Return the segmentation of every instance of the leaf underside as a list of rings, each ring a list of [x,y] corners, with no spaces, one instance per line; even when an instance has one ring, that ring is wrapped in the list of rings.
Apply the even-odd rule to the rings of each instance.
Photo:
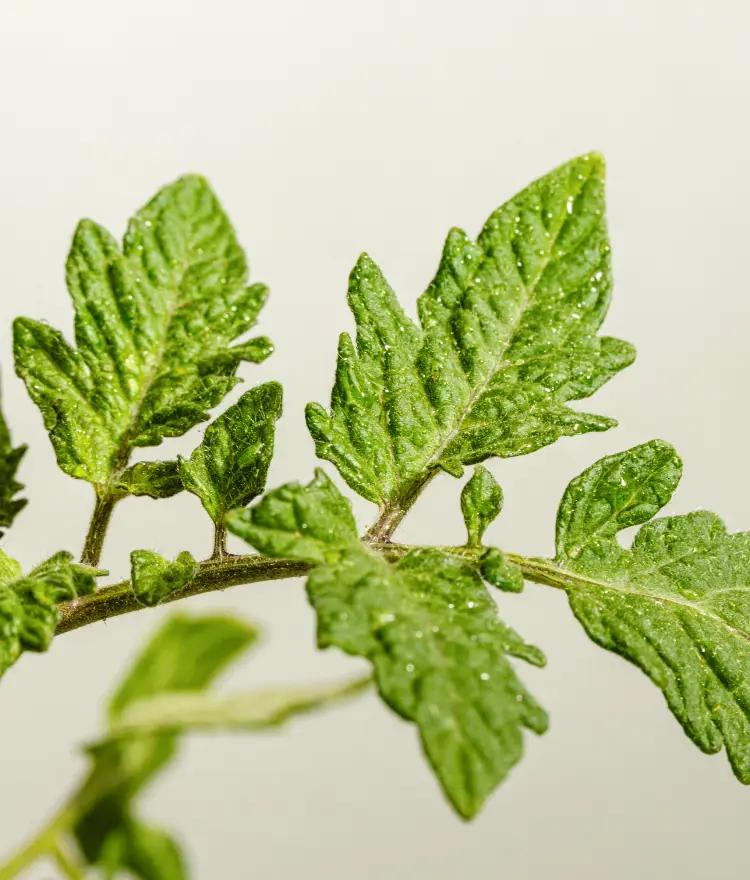
[[[61,468],[68,474],[106,488],[119,475],[134,447],[160,444],[163,438],[178,436],[208,417],[207,411],[219,403],[236,382],[234,373],[240,361],[260,361],[271,352],[269,340],[262,338],[231,345],[253,325],[267,295],[264,285],[247,285],[247,263],[227,217],[205,179],[189,175],[164,188],[131,219],[121,248],[105,229],[86,219],[76,229],[67,263],[66,280],[75,310],[75,348],[68,344],[61,333],[42,322],[20,317],[14,324],[15,367],[41,411]]]
[[[357,325],[356,344],[345,333],[341,338],[330,411],[310,403],[306,418],[319,456],[332,462],[355,491],[381,506],[400,501],[438,467],[459,476],[463,466],[494,456],[507,457],[532,452],[564,436],[607,429],[615,424],[610,418],[573,411],[567,402],[587,397],[635,358],[632,346],[617,339],[596,336],[609,304],[611,288],[610,250],[605,220],[603,159],[593,154],[575,159],[532,184],[491,215],[475,243],[457,228],[449,233],[436,277],[418,302],[419,327],[405,314],[376,264],[364,254],[350,276],[349,301]]]
[[[651,519],[669,500],[681,477],[681,461],[672,447],[661,441],[654,441],[599,461],[569,484],[559,508],[557,534],[557,566],[585,578],[567,590],[572,611],[596,643],[619,654],[641,668],[662,691],[669,707],[689,737],[706,753],[717,753],[724,746],[737,779],[750,784],[750,533],[728,534],[721,518],[708,511]],[[618,530],[643,523],[630,549],[624,549],[616,539]]]
[[[463,560],[434,550],[414,551],[392,565],[359,542],[349,504],[321,471],[307,488],[293,483],[267,494],[255,507],[230,514],[229,528],[266,554],[297,558],[316,565],[307,581],[308,596],[317,613],[319,647],[336,646],[348,653],[367,658],[373,665],[379,694],[393,710],[418,726],[424,750],[452,804],[462,816],[471,818],[522,755],[524,727],[541,734],[547,727],[547,716],[519,681],[507,657],[514,656],[542,666],[544,656],[499,620],[495,606],[475,569]]]

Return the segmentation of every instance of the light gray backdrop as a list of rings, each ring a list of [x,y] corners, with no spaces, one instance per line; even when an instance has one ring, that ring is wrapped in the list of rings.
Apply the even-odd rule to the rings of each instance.
[[[374,255],[409,310],[434,271],[446,229],[458,224],[475,233],[489,212],[527,182],[577,153],[596,147],[607,155],[616,291],[606,331],[637,344],[638,362],[599,393],[593,407],[621,420],[616,431],[564,441],[526,458],[491,464],[506,493],[506,511],[489,536],[502,547],[539,554],[550,552],[556,503],[567,480],[599,456],[657,436],[672,440],[684,456],[687,474],[669,510],[714,509],[735,529],[750,526],[747,442],[750,314],[747,277],[750,132],[748,125],[749,11],[746,3],[573,0],[548,2],[285,0],[258,2],[160,0],[0,0],[0,355],[5,403],[17,439],[31,444],[22,472],[31,502],[7,540],[7,549],[29,564],[62,547],[79,548],[91,504],[90,488],[57,472],[38,414],[11,370],[9,324],[18,312],[44,319],[70,332],[71,314],[63,282],[63,261],[76,220],[89,215],[120,234],[128,215],[164,183],[190,169],[207,174],[222,198],[250,255],[253,277],[269,282],[273,293],[259,328],[276,340],[277,352],[264,366],[241,370],[248,382],[279,378],[287,394],[270,484],[310,475],[315,460],[301,412],[307,399],[327,400],[338,331],[352,326],[344,301],[347,273],[362,248]],[[300,720],[279,736],[192,739],[179,766],[162,777],[144,803],[148,815],[180,832],[198,880],[245,877],[415,880],[576,878],[736,878],[746,874],[750,793],[733,779],[724,756],[704,757],[682,734],[658,691],[637,670],[590,644],[555,591],[529,585],[523,596],[502,598],[505,615],[548,654],[548,669],[523,673],[552,716],[549,735],[528,740],[527,756],[473,824],[463,824],[449,811],[419,754],[415,733],[373,699]],[[170,612],[159,610],[112,621],[60,639],[47,657],[25,657],[0,687],[0,852],[17,843],[60,799],[84,766],[76,747],[98,730],[102,699],[145,636]],[[240,588],[189,603],[192,611],[223,609],[263,623],[267,642],[225,685],[330,679],[360,669],[355,661],[313,648],[313,619],[298,581]],[[115,577],[125,574],[129,548],[208,551],[210,537],[197,499],[184,496],[167,502],[129,501],[118,510],[104,559]],[[442,477],[403,525],[404,540],[451,541],[460,534],[457,481]],[[158,455],[191,449],[199,432],[164,445]],[[359,503],[363,525],[373,511]]]

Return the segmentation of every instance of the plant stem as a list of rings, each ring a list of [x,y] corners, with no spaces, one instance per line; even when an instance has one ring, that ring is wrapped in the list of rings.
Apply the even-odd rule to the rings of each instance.
[[[108,494],[101,495],[97,494],[95,504],[81,556],[81,563],[95,567],[99,564],[104,540],[109,523],[116,501],[112,495]]]
[[[0,880],[10,880],[15,877],[23,870],[41,858],[51,855],[55,858],[60,836],[66,832],[74,822],[78,812],[75,803],[71,801],[58,811],[49,822],[45,825],[0,868]]]
[[[227,535],[227,531],[225,526],[217,524],[215,527],[214,536],[214,542],[211,560],[222,560],[228,555],[226,545]]]
[[[198,573],[190,583],[166,598],[165,602],[175,601],[199,594],[242,584],[295,577],[305,574],[311,568],[307,564],[292,560],[276,559],[260,555],[228,556],[220,560],[211,559],[200,563]],[[59,616],[57,634],[68,632],[91,623],[145,608],[136,599],[129,581],[125,580],[58,606]]]
[[[76,862],[63,841],[58,838],[53,848],[51,853],[57,864],[64,876],[70,880],[84,880],[84,874],[83,870]]]
[[[385,543],[389,542],[393,533],[417,499],[423,490],[436,474],[439,471],[435,468],[421,475],[396,499],[385,504],[381,509],[378,517],[365,533],[363,540],[369,543]]]
[[[167,597],[163,602],[171,602],[237,585],[304,576],[312,567],[304,562],[285,559],[277,559],[261,555],[237,555],[201,562],[197,575],[188,585]],[[128,579],[87,595],[59,605],[58,635],[99,621],[145,608],[136,599]],[[520,567],[526,580],[560,589],[596,585],[590,579],[562,570],[549,560],[530,558],[506,552],[507,559]],[[418,547],[386,542],[372,544],[373,548],[393,561]],[[437,549],[468,559],[476,558],[483,550],[464,547],[441,547]]]

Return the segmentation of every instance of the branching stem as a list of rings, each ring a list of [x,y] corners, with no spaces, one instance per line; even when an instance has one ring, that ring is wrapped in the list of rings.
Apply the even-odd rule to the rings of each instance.
[[[294,560],[276,559],[261,555],[240,555],[208,560],[200,564],[198,573],[191,583],[167,597],[165,601],[170,602],[238,585],[297,577],[305,575],[311,566]],[[127,579],[88,595],[59,605],[58,635],[99,621],[145,608],[136,599]],[[579,582],[589,584],[587,580],[558,568],[552,561],[525,557],[510,553],[507,558],[519,566],[527,580],[561,589],[573,587]],[[372,547],[392,559],[397,559],[416,547],[391,543],[373,543]],[[444,547],[439,549],[470,559],[483,551],[464,547]]]

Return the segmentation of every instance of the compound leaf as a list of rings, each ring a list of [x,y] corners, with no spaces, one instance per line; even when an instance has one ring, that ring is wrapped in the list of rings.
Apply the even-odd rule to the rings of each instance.
[[[245,505],[263,492],[274,446],[275,424],[281,414],[282,402],[282,388],[278,383],[272,382],[257,387],[247,392],[207,427],[203,440],[188,459],[179,461],[179,475],[185,488],[199,497],[204,507],[216,524],[222,526],[227,510]]]
[[[15,367],[41,411],[61,468],[69,475],[92,482],[100,493],[107,493],[118,480],[134,447],[159,444],[164,437],[179,436],[204,418],[235,384],[235,370],[242,360],[260,361],[271,352],[269,340],[259,339],[233,346],[232,342],[252,326],[267,296],[264,285],[247,286],[247,262],[223,209],[204,178],[189,175],[162,189],[130,222],[121,249],[109,233],[89,219],[79,223],[67,262],[66,280],[75,310],[75,347],[71,347],[60,332],[41,322],[19,317],[14,324]]]
[[[716,753],[724,746],[737,779],[750,784],[750,533],[729,534],[719,517],[707,511],[650,519],[670,498],[681,477],[681,462],[674,449],[662,441],[653,441],[597,462],[568,485],[558,513],[556,567],[580,576],[570,580],[567,589],[573,612],[594,642],[625,657],[644,671],[663,692],[668,705],[688,736],[706,753]],[[617,541],[618,530],[643,523],[629,550]]]
[[[610,250],[604,214],[604,163],[596,154],[579,157],[535,182],[492,214],[475,243],[456,228],[448,235],[438,273],[419,302],[420,327],[409,320],[376,264],[364,254],[350,276],[349,301],[357,326],[356,345],[347,334],[341,337],[330,411],[310,403],[306,417],[319,456],[333,462],[353,490],[381,506],[400,503],[439,468],[459,476],[463,466],[494,456],[505,457],[529,453],[564,436],[607,429],[615,423],[609,418],[572,411],[568,402],[587,397],[635,358],[629,344],[597,334],[608,307],[611,288]]]
[[[315,565],[307,584],[308,596],[317,613],[319,647],[333,646],[372,662],[379,694],[395,712],[418,726],[426,754],[452,804],[463,817],[471,817],[522,755],[524,727],[541,734],[547,727],[546,715],[520,682],[507,656],[519,657],[538,666],[544,663],[543,655],[498,619],[496,608],[474,567],[463,559],[434,550],[412,551],[393,565],[360,543],[349,504],[320,470],[310,485],[289,484],[267,494],[255,507],[230,514],[228,527],[262,552],[304,560]]]

